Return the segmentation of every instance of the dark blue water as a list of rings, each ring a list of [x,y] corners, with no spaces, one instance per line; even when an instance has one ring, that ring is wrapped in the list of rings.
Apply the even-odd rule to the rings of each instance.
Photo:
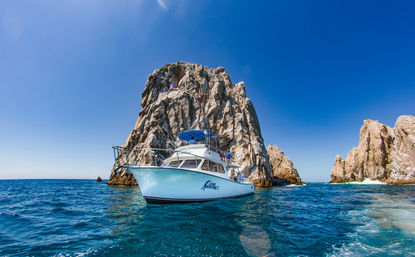
[[[415,256],[415,186],[359,185],[329,185],[322,183],[311,184],[307,186],[285,187],[257,190],[254,195],[238,199],[222,200],[200,204],[168,205],[146,205],[138,188],[108,186],[91,180],[2,180],[0,184],[0,255],[43,256],[57,255],[66,256],[261,256],[267,255],[272,256],[411,256]]]

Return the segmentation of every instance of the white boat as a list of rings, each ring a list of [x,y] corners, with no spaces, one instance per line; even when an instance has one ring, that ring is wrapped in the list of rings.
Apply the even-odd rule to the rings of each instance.
[[[141,192],[147,203],[172,203],[201,202],[227,198],[240,197],[254,193],[254,185],[239,172],[239,167],[229,163],[228,159],[223,153],[219,153],[218,149],[212,149],[209,141],[208,144],[200,143],[216,136],[207,130],[192,130],[183,132],[179,135],[179,139],[187,142],[190,144],[176,148],[171,156],[164,160],[161,166],[122,165],[133,174],[139,185]]]

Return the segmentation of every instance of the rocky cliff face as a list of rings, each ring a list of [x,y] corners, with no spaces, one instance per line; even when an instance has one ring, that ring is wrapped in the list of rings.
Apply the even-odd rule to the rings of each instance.
[[[397,119],[394,129],[375,121],[371,120],[366,120],[363,125],[360,132],[360,145],[352,149],[344,161],[339,154],[335,159],[334,167],[331,172],[331,183],[338,183],[356,181],[362,181],[367,178],[373,180],[377,180],[392,184],[396,184],[415,183],[415,116],[401,116]]]
[[[285,155],[283,151],[276,146],[270,144],[266,149],[268,154],[270,163],[271,171],[271,175],[273,179],[274,183],[283,184],[296,184],[300,185],[305,183],[300,180],[301,179],[298,173],[291,160]]]
[[[141,109],[138,119],[134,128],[123,146],[130,148],[155,148],[170,149],[180,144],[176,139],[181,130],[200,129],[209,129],[220,137],[219,148],[230,153],[236,161],[243,169],[243,173],[260,186],[271,186],[271,173],[268,155],[264,145],[257,116],[252,103],[246,94],[244,81],[234,84],[223,67],[211,68],[195,64],[183,63],[176,63],[166,65],[156,70],[149,76],[142,94]],[[148,164],[160,161],[169,154],[162,152],[154,159],[148,151],[129,151],[122,153],[119,159],[114,165],[108,185],[136,185],[137,183],[132,175],[125,172],[124,168],[117,168],[120,160],[128,157],[130,163]]]

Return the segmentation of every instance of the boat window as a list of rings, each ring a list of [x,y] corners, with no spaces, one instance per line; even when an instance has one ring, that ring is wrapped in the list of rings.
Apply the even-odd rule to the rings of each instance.
[[[182,161],[181,160],[179,161],[171,161],[168,166],[170,167],[174,167],[175,168],[179,167]]]
[[[211,171],[218,172],[217,165],[217,163],[210,161],[209,162],[209,170]]]
[[[185,160],[180,167],[181,168],[197,168],[201,162],[201,160],[199,159],[195,159],[191,160]]]
[[[207,160],[205,160],[201,168],[201,169],[205,170],[209,170],[209,161]]]
[[[204,170],[206,170],[216,172],[224,173],[224,169],[222,165],[212,161],[205,160],[201,168]]]

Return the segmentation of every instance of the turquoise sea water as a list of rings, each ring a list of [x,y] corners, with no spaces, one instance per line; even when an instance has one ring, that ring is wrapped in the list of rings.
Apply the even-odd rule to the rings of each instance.
[[[323,183],[311,183],[307,186],[277,187],[270,189],[257,189],[254,195],[236,199],[221,200],[199,204],[147,205],[141,195],[138,187],[115,187],[89,180],[1,180],[0,185],[0,256],[51,256],[227,256],[415,256],[415,186],[361,185],[330,185]]]

